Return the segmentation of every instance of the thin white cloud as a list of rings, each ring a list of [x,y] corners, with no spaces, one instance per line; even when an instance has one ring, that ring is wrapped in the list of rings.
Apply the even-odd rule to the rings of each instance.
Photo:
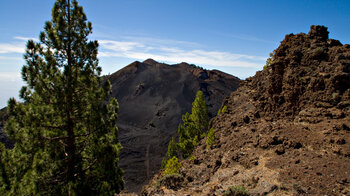
[[[0,43],[0,54],[13,53],[24,53],[25,50],[24,47],[23,43]]]
[[[24,59],[20,56],[16,57],[18,56],[15,57],[11,56],[0,56],[0,60],[9,61],[19,61]],[[1,61],[0,63],[1,65]]]
[[[23,54],[25,51],[25,46],[27,41],[29,40],[33,40],[37,42],[38,40],[39,39],[29,37],[15,36],[12,38],[17,41],[15,41],[4,43],[0,43],[0,54],[18,53],[19,53]]]
[[[106,40],[99,40],[99,42],[103,47],[105,49],[111,50],[117,52],[124,52],[132,50],[136,48],[144,48],[146,47],[142,44],[135,42],[124,42],[120,41]]]
[[[256,68],[261,66],[266,61],[266,57],[255,56],[242,54],[238,54],[220,51],[211,51],[193,48],[188,48],[188,45],[182,49],[181,41],[177,41],[171,40],[171,44],[166,42],[168,40],[161,40],[157,42],[146,42],[149,41],[158,39],[150,39],[146,41],[143,39],[141,40],[122,41],[106,40],[99,40],[101,47],[99,55],[101,57],[120,57],[140,60],[144,60],[148,58],[152,58],[159,61],[175,63],[182,62],[186,62],[201,65],[221,66],[236,67],[251,67]],[[182,44],[186,45],[186,41]]]
[[[0,72],[0,81],[13,82],[20,82],[21,80],[21,74],[17,72]]]
[[[37,42],[39,41],[37,38],[29,37],[16,36],[12,38],[14,38],[14,39],[23,41],[27,42],[29,40],[33,40]]]
[[[128,58],[138,60],[144,60],[148,58],[152,58],[158,61],[168,62],[171,63],[186,62],[203,66],[207,65],[214,66],[241,67],[247,67],[258,68],[265,62],[266,57],[233,53],[222,51],[214,51],[199,49],[201,45],[190,42],[165,39],[161,39],[145,37],[127,37],[128,40],[99,40],[100,48],[99,57],[117,57]],[[0,59],[11,58],[5,54],[16,53],[24,54],[25,50],[25,41],[33,38],[17,36],[13,38],[20,41],[9,43],[0,43],[0,54],[4,54]]]

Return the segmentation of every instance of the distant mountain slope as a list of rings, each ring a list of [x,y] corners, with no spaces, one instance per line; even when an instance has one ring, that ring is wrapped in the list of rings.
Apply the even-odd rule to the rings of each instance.
[[[338,40],[328,39],[327,27],[320,26],[312,26],[308,34],[303,33],[286,35],[280,46],[275,50],[272,63],[253,77],[246,79],[237,91],[233,92],[230,97],[224,100],[223,105],[227,106],[227,112],[211,120],[210,126],[216,131],[217,143],[207,150],[204,138],[193,153],[194,159],[182,161],[181,176],[161,180],[161,175],[157,174],[144,191],[146,195],[221,195],[232,186],[245,186],[251,195],[350,195],[350,44],[342,45]]]
[[[123,150],[120,159],[120,164],[125,172],[125,176],[126,186],[129,191],[140,191],[141,188],[160,168],[161,161],[167,150],[167,144],[170,140],[172,136],[176,136],[178,125],[181,120],[181,115],[191,111],[193,101],[198,90],[202,90],[206,99],[211,117],[215,116],[221,104],[223,99],[238,88],[240,80],[233,76],[216,70],[210,71],[201,69],[193,65],[182,63],[174,65],[170,65],[159,63],[151,59],[141,62],[135,62],[129,65],[117,72],[106,77],[112,82],[112,96],[117,98],[120,106],[118,124],[120,135],[120,140],[123,146]]]
[[[120,135],[119,135],[123,148],[120,158],[120,165],[125,171],[124,179],[128,190],[137,192],[141,190],[142,185],[146,184],[151,177],[159,170],[162,159],[167,149],[167,144],[172,136],[176,136],[178,124],[180,123],[182,114],[191,111],[193,101],[195,97],[195,93],[199,90],[203,91],[209,108],[210,116],[215,116],[224,98],[238,88],[240,80],[235,77],[217,70],[208,71],[186,63],[171,65],[159,63],[151,59],[141,62],[135,62],[131,64],[111,75],[103,77],[109,79],[112,84],[112,96],[117,98],[120,106],[118,124]],[[12,142],[8,140],[2,130],[8,116],[6,112],[6,108],[0,109],[0,142],[3,142],[9,148],[13,146]]]

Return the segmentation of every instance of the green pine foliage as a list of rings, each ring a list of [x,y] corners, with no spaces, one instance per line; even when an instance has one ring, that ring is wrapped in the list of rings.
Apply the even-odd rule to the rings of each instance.
[[[218,117],[221,113],[221,109],[219,109],[217,113],[217,115]]]
[[[275,50],[269,54],[269,58],[266,60],[266,64],[263,66],[263,70],[267,69],[273,62],[274,60]]]
[[[227,106],[226,105],[224,106],[223,107],[221,111],[221,113],[226,113],[227,111]]]
[[[208,111],[206,103],[202,91],[198,91],[195,99],[192,105],[192,114],[187,113],[182,116],[183,124],[180,123],[178,129],[179,140],[177,143],[174,139],[169,143],[168,150],[167,154],[163,160],[162,165],[165,166],[168,160],[174,156],[180,158],[185,159],[191,156],[193,150],[198,144],[199,140],[205,136],[209,122]]]
[[[209,146],[211,146],[217,142],[217,138],[215,132],[215,131],[212,127],[208,132],[207,138],[206,141],[206,145],[207,149],[211,147]]]
[[[118,166],[118,157],[122,148],[118,140],[118,130],[116,126],[118,107],[117,101],[110,97],[111,85],[108,80],[101,86],[101,68],[97,65],[98,41],[89,41],[88,36],[92,31],[92,25],[87,20],[82,7],[78,5],[77,0],[57,0],[52,10],[52,20],[45,23],[44,31],[40,33],[40,40],[37,44],[33,40],[28,41],[24,57],[26,62],[22,69],[22,77],[26,85],[20,90],[20,97],[25,101],[21,104],[14,99],[10,99],[8,109],[10,117],[6,124],[5,129],[10,139],[15,142],[14,148],[8,151],[0,144],[0,195],[110,195],[120,192],[123,188],[122,171]]]
[[[178,148],[182,157],[184,159],[189,157],[194,149],[197,145],[200,139],[202,139],[205,135],[205,133],[209,124],[208,110],[202,90],[196,93],[196,97],[192,105],[192,114],[186,113],[182,117],[183,124],[179,124],[178,132],[179,136]]]
[[[177,174],[179,173],[179,169],[183,166],[182,165],[179,161],[177,157],[173,156],[175,157],[173,157],[167,161],[164,172],[163,174],[166,175]]]
[[[196,97],[193,103],[192,104],[192,114],[190,115],[190,119],[193,123],[195,127],[197,130],[197,136],[199,139],[201,135],[200,134],[207,131],[207,128],[209,124],[208,109],[205,100],[203,92],[199,90],[196,94]]]
[[[168,145],[168,150],[165,157],[163,158],[161,168],[165,168],[165,166],[168,160],[173,157],[178,157],[178,153],[177,144],[173,136],[172,138]]]
[[[217,113],[217,117],[218,116],[222,113],[226,113],[227,111],[227,106],[226,105],[221,108],[223,109],[219,109]]]
[[[179,138],[178,147],[179,150],[182,158],[184,159],[189,157],[197,144],[199,140],[198,137],[199,131],[194,124],[195,123],[191,120],[191,116],[188,112],[186,114],[182,116],[183,124],[179,124],[178,131]]]

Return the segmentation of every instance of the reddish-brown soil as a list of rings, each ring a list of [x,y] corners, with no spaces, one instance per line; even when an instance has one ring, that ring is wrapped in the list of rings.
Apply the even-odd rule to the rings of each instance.
[[[308,34],[287,35],[279,47],[275,50],[272,64],[262,71],[242,82],[240,88],[222,103],[228,108],[227,112],[211,120],[210,126],[216,130],[217,142],[207,150],[204,138],[193,153],[194,159],[182,161],[183,166],[180,170],[181,179],[176,183],[176,187],[160,185],[162,174],[157,174],[143,190],[143,194],[148,195],[221,195],[231,186],[245,186],[251,195],[350,195],[350,46],[328,38],[327,28],[322,26],[312,26]]]

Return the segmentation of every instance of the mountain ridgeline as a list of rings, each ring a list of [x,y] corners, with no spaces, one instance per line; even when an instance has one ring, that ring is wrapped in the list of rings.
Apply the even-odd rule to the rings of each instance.
[[[350,45],[329,38],[327,28],[323,26],[312,26],[307,34],[303,33],[286,35],[278,48],[273,51],[262,71],[258,71],[255,76],[242,81],[235,77],[217,70],[206,70],[197,66],[184,63],[170,65],[149,59],[142,62],[137,61],[110,75],[103,76],[102,81],[109,80],[111,85],[110,97],[118,99],[119,106],[117,126],[120,132],[115,135],[123,146],[118,164],[124,171],[125,188],[129,192],[139,192],[143,195],[350,195]],[[178,148],[177,140],[181,143],[178,132],[178,127],[184,113],[190,112],[198,90],[203,92],[210,120],[207,133],[197,138],[201,138],[186,156],[168,157],[169,163],[164,171],[160,168],[169,145]],[[12,148],[13,144],[2,131],[5,122],[9,117],[5,108],[0,110],[0,142],[4,143],[6,148]]]
[[[122,144],[123,148],[120,158],[120,165],[124,170],[124,177],[126,189],[131,192],[139,192],[152,176],[159,171],[162,160],[166,152],[168,143],[171,137],[176,137],[178,126],[181,121],[181,115],[191,111],[193,101],[198,90],[202,91],[208,105],[209,115],[211,117],[215,116],[221,105],[223,99],[238,88],[240,81],[238,78],[217,70],[208,71],[196,66],[183,63],[172,65],[157,62],[151,59],[141,62],[134,62],[113,74],[102,77],[111,81],[112,87],[111,96],[117,98],[119,105],[119,109],[117,125],[119,129],[119,138]],[[0,111],[0,140],[8,148],[13,148],[13,143],[7,139],[2,129],[8,116],[5,108]]]
[[[348,44],[343,45],[339,41],[328,38],[327,28],[323,26],[311,26],[309,33],[291,34],[287,35],[278,48],[274,52],[269,62],[262,71],[257,72],[255,76],[247,79],[241,83],[240,88],[223,101],[223,111],[210,121],[209,129],[215,130],[215,139],[212,145],[208,148],[208,138],[204,138],[194,151],[191,158],[180,162],[182,166],[177,175],[166,175],[161,172],[157,174],[143,190],[142,195],[298,195],[350,195],[350,48]]]
[[[183,63],[172,65],[157,62],[151,59],[141,62],[134,62],[117,72],[105,77],[112,83],[112,96],[117,98],[119,105],[118,121],[119,137],[123,147],[120,157],[120,166],[125,170],[124,179],[127,190],[131,192],[140,191],[142,186],[160,169],[162,160],[167,150],[168,143],[172,137],[176,137],[179,124],[181,120],[181,115],[191,111],[193,101],[198,90],[202,91],[208,105],[209,117],[214,117],[221,106],[223,99],[238,88],[240,80],[238,78],[217,70],[205,70],[196,66]]]

